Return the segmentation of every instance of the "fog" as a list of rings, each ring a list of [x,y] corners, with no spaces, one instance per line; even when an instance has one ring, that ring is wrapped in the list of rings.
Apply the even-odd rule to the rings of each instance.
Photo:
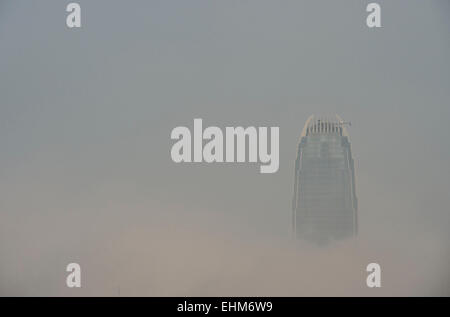
[[[150,220],[145,214],[145,208],[136,206],[143,213],[139,216],[134,216],[112,230],[105,231],[101,221],[91,221],[92,229],[74,241],[68,238],[76,236],[78,220],[72,220],[71,225],[55,232],[45,234],[36,228],[46,225],[39,223],[22,225],[33,239],[21,239],[20,249],[8,250],[3,249],[1,295],[86,296],[445,296],[450,295],[448,264],[450,260],[447,243],[437,237],[399,238],[397,234],[383,239],[364,236],[351,240],[336,242],[324,247],[319,247],[296,241],[257,235],[250,235],[244,231],[224,232],[224,226],[233,227],[233,223],[224,219],[208,218],[208,210],[204,214],[194,211],[186,211],[189,216],[179,217],[169,215]],[[80,263],[82,270],[82,289],[68,289],[65,284],[65,265],[73,261]],[[381,264],[382,288],[367,288],[366,283],[366,265],[373,262]],[[98,212],[106,216],[112,209],[108,208]],[[193,220],[193,215],[202,221]]]
[[[289,295],[388,296],[450,295],[450,233],[450,166],[450,107],[450,39],[449,4],[444,1],[378,1],[382,8],[382,29],[367,29],[364,1],[158,1],[81,1],[82,29],[68,29],[65,24],[65,4],[58,0],[33,2],[20,0],[0,2],[0,271],[0,295],[45,296],[109,295],[113,296],[216,295],[224,296]],[[353,123],[348,130],[355,163],[359,226],[358,239],[320,247],[290,240],[294,168],[298,139],[309,114],[336,114]],[[170,131],[177,126],[192,126],[194,118],[202,118],[204,126],[276,126],[280,128],[280,168],[276,174],[259,174],[259,165],[246,163],[214,164],[176,164],[170,158]],[[82,289],[66,288],[66,264],[77,261],[82,270]],[[373,289],[366,287],[366,264],[373,262],[381,264],[382,288]]]

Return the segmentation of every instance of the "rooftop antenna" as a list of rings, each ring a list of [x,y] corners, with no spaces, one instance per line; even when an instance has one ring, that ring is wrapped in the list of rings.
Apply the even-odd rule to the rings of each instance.
[[[344,126],[342,125],[346,125],[351,126],[351,122],[350,121],[346,121],[340,120],[339,123],[339,125]]]

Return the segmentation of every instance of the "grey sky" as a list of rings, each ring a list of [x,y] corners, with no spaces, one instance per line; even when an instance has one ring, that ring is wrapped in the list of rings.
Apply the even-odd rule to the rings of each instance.
[[[0,1],[0,186],[0,294],[68,294],[62,285],[65,264],[74,259],[94,270],[112,273],[86,290],[87,294],[108,294],[124,272],[104,269],[116,256],[123,256],[149,239],[158,240],[160,228],[169,227],[161,236],[161,248],[177,250],[177,243],[165,243],[168,234],[178,232],[177,225],[193,229],[182,231],[197,242],[205,238],[196,231],[213,229],[251,241],[278,241],[288,238],[296,145],[305,121],[310,114],[336,113],[353,123],[349,131],[356,166],[360,229],[364,261],[379,251],[392,254],[392,248],[405,249],[416,244],[416,255],[439,254],[416,271],[428,284],[445,273],[441,280],[450,281],[448,273],[436,267],[449,267],[450,159],[450,62],[450,4],[446,1],[377,1],[382,7],[382,29],[368,29],[365,24],[367,1],[262,1],[78,1],[82,8],[82,29],[70,31],[65,25],[65,1]],[[280,126],[280,168],[277,174],[260,174],[258,164],[174,164],[170,158],[170,131],[177,126],[193,126],[193,118],[202,118],[205,126]],[[170,294],[170,290],[140,288],[137,276],[129,277],[128,290],[134,294]],[[93,250],[111,247],[110,260],[100,259]],[[192,293],[207,294],[221,292],[212,286]],[[135,230],[139,232],[138,241],[121,241]],[[430,292],[449,294],[449,288],[438,286]],[[386,288],[387,294],[402,294],[403,289]],[[307,290],[292,290],[292,294],[308,294]],[[424,281],[414,284],[419,294]],[[239,258],[241,250],[228,252]],[[163,264],[164,256],[155,251]],[[195,267],[194,257],[187,260]]]

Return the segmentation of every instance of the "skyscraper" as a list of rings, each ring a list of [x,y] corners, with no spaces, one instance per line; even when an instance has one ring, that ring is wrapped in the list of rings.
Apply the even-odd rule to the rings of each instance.
[[[306,122],[301,135],[295,167],[294,195],[292,204],[293,218],[293,231],[296,238],[307,240],[321,244],[353,236],[357,234],[357,200],[355,190],[355,180],[354,163],[351,151],[351,147],[345,126],[346,124],[337,114],[333,119],[310,117]]]

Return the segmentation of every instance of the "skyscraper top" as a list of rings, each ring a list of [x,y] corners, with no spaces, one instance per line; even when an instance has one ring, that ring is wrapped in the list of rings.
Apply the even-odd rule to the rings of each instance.
[[[314,243],[325,244],[333,240],[338,240],[355,236],[357,232],[357,201],[355,187],[355,177],[354,164],[349,139],[345,127],[349,123],[344,121],[337,115],[332,118],[319,116],[312,116],[306,121],[298,147],[295,168],[294,194],[292,204],[292,217],[293,228],[296,238],[307,240]]]
[[[334,117],[328,117],[324,116],[316,117],[315,115],[311,115],[306,122],[302,131],[301,137],[313,135],[332,134],[343,136],[349,136],[346,130],[345,125],[350,125],[350,122],[346,122],[336,114]]]

